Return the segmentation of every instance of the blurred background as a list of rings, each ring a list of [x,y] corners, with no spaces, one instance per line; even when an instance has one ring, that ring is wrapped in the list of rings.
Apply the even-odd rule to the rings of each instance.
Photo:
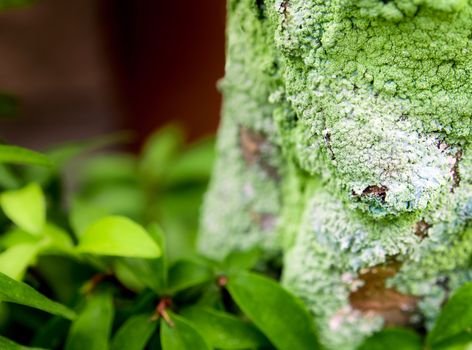
[[[181,123],[190,141],[214,133],[218,124],[221,98],[216,88],[216,82],[223,76],[225,4],[222,0],[174,1],[139,0],[40,0],[30,6],[11,9],[0,13],[0,90],[17,98],[19,103],[17,117],[0,121],[0,141],[38,149],[69,140],[88,138],[117,130],[131,130],[136,134],[129,149],[136,150],[154,130],[170,122]]]

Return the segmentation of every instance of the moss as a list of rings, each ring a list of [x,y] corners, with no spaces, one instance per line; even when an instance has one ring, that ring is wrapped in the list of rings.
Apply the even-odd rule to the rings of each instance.
[[[324,343],[332,349],[351,349],[368,334],[381,327],[382,320],[351,309],[348,293],[357,286],[359,272],[395,258],[403,267],[388,283],[392,288],[420,297],[420,311],[430,325],[447,293],[472,277],[470,266],[472,203],[472,58],[472,2],[465,0],[264,0],[231,0],[229,4],[227,66],[222,87],[225,99],[218,145],[219,156],[204,209],[199,245],[203,253],[220,259],[230,251],[260,246],[270,255],[282,249],[285,253],[284,284],[304,299],[321,331]],[[241,126],[267,138],[258,155],[263,160],[246,163],[239,137]],[[254,213],[265,218],[270,218],[270,225],[261,225]],[[268,165],[280,175],[276,179],[266,172]],[[423,231],[417,234],[418,223],[422,223]]]

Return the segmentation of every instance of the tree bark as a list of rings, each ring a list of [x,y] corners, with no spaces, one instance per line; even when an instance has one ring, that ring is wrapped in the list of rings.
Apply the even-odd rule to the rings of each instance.
[[[471,258],[472,254],[472,157],[470,143],[472,135],[472,3],[465,0],[230,0],[228,5],[227,56],[226,76],[221,84],[225,99],[218,141],[218,158],[203,212],[199,248],[205,254],[219,260],[232,251],[260,248],[268,259],[284,252],[283,283],[304,301],[317,324],[322,342],[330,349],[353,349],[368,335],[385,326],[430,327],[449,293],[465,282],[472,280]]]

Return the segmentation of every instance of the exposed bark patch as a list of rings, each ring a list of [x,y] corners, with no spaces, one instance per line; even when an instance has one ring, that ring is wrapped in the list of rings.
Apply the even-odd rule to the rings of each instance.
[[[261,133],[255,131],[244,127],[240,127],[239,135],[240,139],[240,144],[242,152],[243,157],[247,165],[251,165],[258,164],[269,176],[275,180],[280,180],[280,177],[276,168],[269,164],[267,160],[264,157],[264,151],[271,147],[271,144],[267,141],[267,137]]]
[[[331,159],[331,160],[335,160],[336,158],[332,149],[331,144],[331,133],[328,131],[327,130],[324,134],[324,139],[326,147],[328,151],[329,155]]]
[[[386,265],[376,266],[361,272],[359,276],[360,280],[364,283],[362,287],[351,293],[349,297],[350,303],[353,308],[360,311],[365,314],[380,316],[385,320],[385,326],[405,326],[411,324],[411,318],[417,310],[418,297],[402,294],[392,288],[386,288],[386,280],[394,276],[399,271],[401,264],[394,262]]]
[[[288,0],[283,0],[285,1],[282,1],[281,5],[283,12],[284,16],[288,10]]]
[[[251,165],[256,163],[260,160],[261,156],[261,150],[263,146],[266,141],[266,137],[260,133],[254,131],[247,128],[241,127],[240,130],[240,141],[243,153],[243,156],[247,164]]]
[[[426,238],[428,235],[428,231],[429,229],[432,225],[428,223],[423,219],[422,219],[415,224],[415,235],[422,239]]]
[[[381,203],[385,203],[386,195],[388,190],[389,189],[385,186],[371,185],[373,186],[369,186],[362,191],[361,197],[364,197],[369,196],[374,197],[380,200]]]
[[[251,212],[250,215],[252,222],[253,222],[258,225],[261,230],[264,231],[270,231],[274,229],[276,225],[276,217],[272,214]]]
[[[279,10],[282,15],[284,24],[288,19],[288,6],[289,8],[288,0],[283,0],[281,4],[280,5],[280,10]]]
[[[459,150],[455,153],[454,157],[455,161],[451,170],[453,186],[452,187],[451,192],[455,192],[453,190],[459,186],[461,181],[461,177],[459,171],[459,163],[463,155],[463,151]]]

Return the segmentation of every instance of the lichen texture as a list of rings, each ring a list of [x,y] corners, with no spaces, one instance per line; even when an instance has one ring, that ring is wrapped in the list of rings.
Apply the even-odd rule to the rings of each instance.
[[[218,141],[218,159],[204,207],[199,247],[204,254],[220,260],[231,251],[261,248],[268,260],[283,254],[283,283],[306,303],[320,332],[321,339],[328,349],[353,349],[367,336],[387,325],[430,327],[443,303],[454,289],[472,278],[471,258],[472,252],[472,0],[229,0],[226,76],[221,84],[225,99]]]

